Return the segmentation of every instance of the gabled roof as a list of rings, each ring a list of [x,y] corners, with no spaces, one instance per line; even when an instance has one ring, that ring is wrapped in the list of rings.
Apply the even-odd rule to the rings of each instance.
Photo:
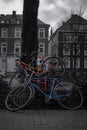
[[[66,22],[63,22],[63,25],[56,30],[67,30],[67,28],[68,30],[67,25],[72,24],[81,24],[85,25],[83,24],[87,25],[87,20],[76,14],[72,15],[70,19]]]
[[[68,22],[72,23],[76,23],[79,24],[77,23],[83,24],[87,24],[87,20],[76,14],[75,14],[71,16],[71,20],[70,18]]]

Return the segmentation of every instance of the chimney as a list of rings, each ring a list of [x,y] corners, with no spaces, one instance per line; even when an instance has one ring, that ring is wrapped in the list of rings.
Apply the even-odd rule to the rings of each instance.
[[[65,23],[65,21],[62,21],[62,25],[66,24]]]
[[[14,18],[16,15],[16,11],[13,10],[12,15]]]

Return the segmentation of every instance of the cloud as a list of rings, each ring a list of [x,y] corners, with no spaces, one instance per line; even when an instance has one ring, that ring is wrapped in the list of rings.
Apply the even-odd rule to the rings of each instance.
[[[69,14],[69,17],[72,10],[76,10],[80,9],[81,5],[84,9],[85,7],[85,10],[84,17],[87,18],[87,0],[40,0],[39,13],[39,15],[38,15],[40,19],[44,22],[52,25],[53,26],[60,21],[64,20],[66,16],[68,16]],[[23,10],[23,1],[25,0],[0,0],[0,12],[2,13],[9,14],[7,13],[12,13],[13,10],[16,10],[18,14],[19,13],[24,13],[22,12]]]
[[[86,10],[87,6],[87,0],[40,0],[40,4],[39,15],[40,18],[47,23],[52,25],[53,26],[57,23],[64,20],[66,16],[70,16],[72,10],[76,11],[75,12],[81,8],[79,7],[82,7],[84,11],[85,17],[86,19],[87,17],[87,8]]]
[[[45,2],[48,4],[55,4],[57,2],[54,0],[46,0]]]
[[[23,0],[0,0],[0,14],[11,14],[14,9],[18,14],[21,13],[22,15],[23,7]]]
[[[78,0],[78,3],[79,1],[82,5],[87,6],[87,0]]]
[[[2,0],[2,2],[8,3],[12,2],[11,3],[15,1],[16,0]]]

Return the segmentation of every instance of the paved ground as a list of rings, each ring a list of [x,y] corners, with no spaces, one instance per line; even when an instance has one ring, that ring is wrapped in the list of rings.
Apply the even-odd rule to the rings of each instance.
[[[75,111],[67,110],[23,110],[16,112],[16,113],[5,110],[0,110],[0,130],[87,130],[87,110],[73,110]]]

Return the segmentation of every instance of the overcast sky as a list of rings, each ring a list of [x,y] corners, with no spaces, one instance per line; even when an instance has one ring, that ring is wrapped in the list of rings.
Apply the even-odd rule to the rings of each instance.
[[[70,14],[71,10],[76,10],[77,8],[77,10],[81,7],[85,8],[84,9],[84,13],[83,17],[87,19],[87,0],[40,0],[39,15],[38,14],[39,19],[40,19],[44,22],[50,24],[50,25],[55,27],[59,21],[60,22],[62,20],[64,20],[66,16],[68,16]],[[0,14],[11,14],[13,10],[16,10],[19,15],[19,13],[22,14],[23,10],[23,0],[0,0]]]

